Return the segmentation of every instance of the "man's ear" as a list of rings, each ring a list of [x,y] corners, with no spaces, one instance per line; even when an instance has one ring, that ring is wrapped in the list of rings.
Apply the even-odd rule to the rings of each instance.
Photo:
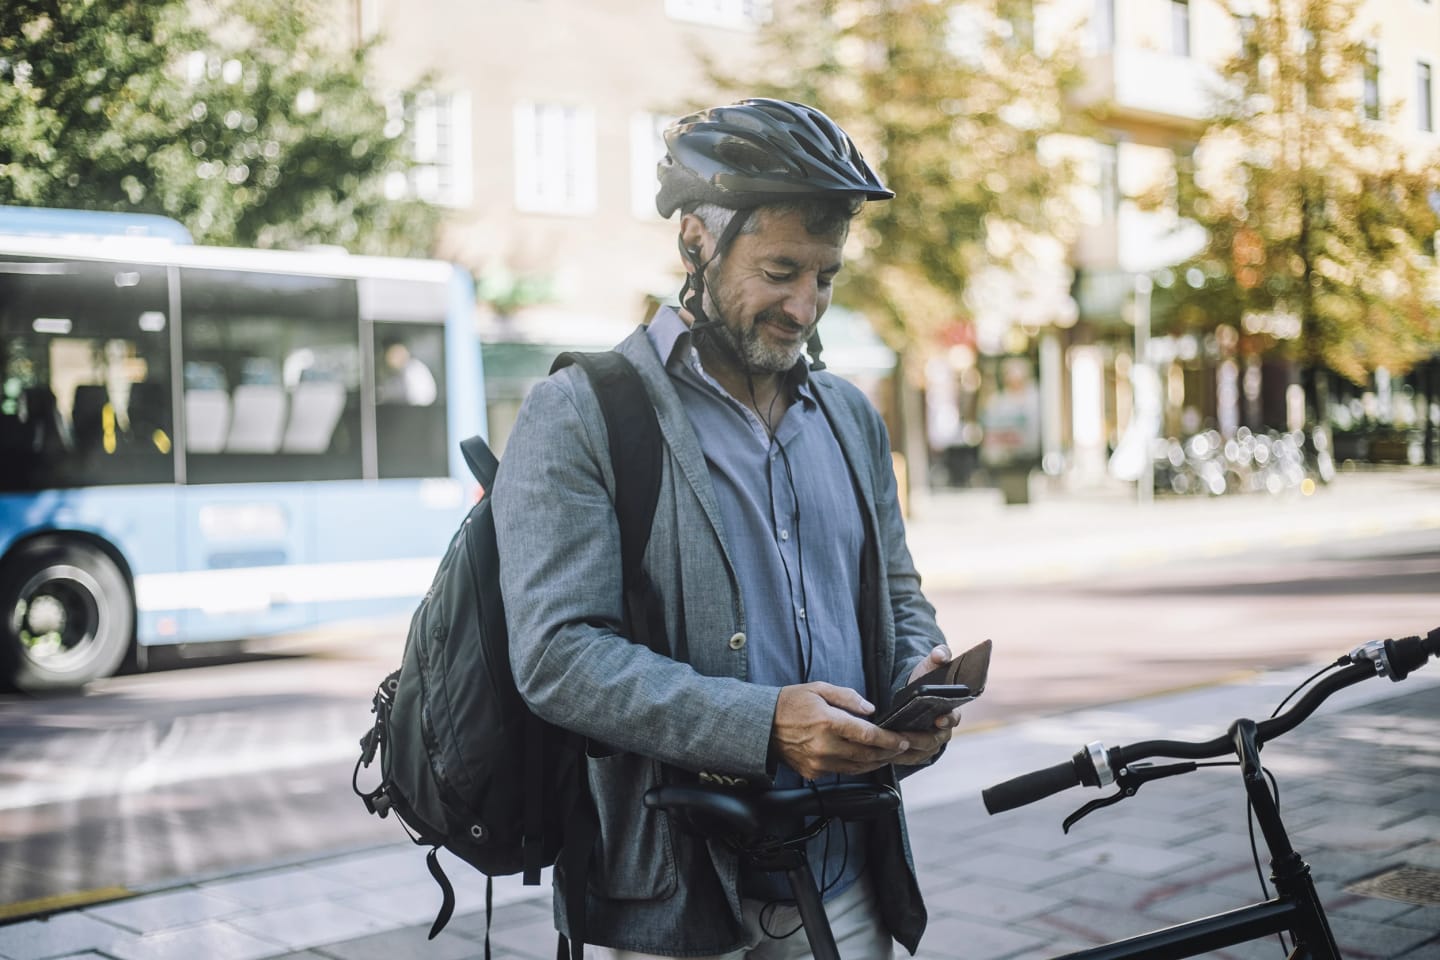
[[[687,273],[693,273],[696,268],[696,261],[704,263],[707,247],[710,240],[709,234],[700,218],[692,214],[684,214],[680,223],[680,239],[682,246],[688,250],[691,256],[688,258],[681,256]]]

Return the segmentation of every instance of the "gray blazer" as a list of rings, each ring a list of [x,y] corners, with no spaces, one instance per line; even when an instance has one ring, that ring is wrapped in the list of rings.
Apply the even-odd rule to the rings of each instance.
[[[616,347],[637,367],[653,402],[668,451],[645,567],[661,603],[671,656],[662,656],[622,636],[623,611],[619,539],[606,428],[587,377],[571,366],[536,386],[522,405],[492,492],[513,668],[521,694],[539,716],[610,748],[588,762],[590,782],[600,822],[600,849],[591,870],[587,939],[597,944],[646,953],[707,955],[742,947],[736,857],[720,843],[708,843],[672,827],[665,815],[643,808],[642,793],[661,780],[663,766],[766,782],[770,729],[780,689],[747,683],[746,619],[702,449],[659,358],[642,327]],[[861,569],[862,631],[868,687],[882,710],[919,660],[943,640],[905,544],[886,431],[880,416],[857,388],[822,371],[811,378],[851,470],[858,497],[865,507],[866,546]],[[890,932],[913,953],[926,923],[901,814],[872,827],[869,858]],[[564,907],[557,889],[556,919],[564,930]],[[894,784],[894,769],[876,777]]]

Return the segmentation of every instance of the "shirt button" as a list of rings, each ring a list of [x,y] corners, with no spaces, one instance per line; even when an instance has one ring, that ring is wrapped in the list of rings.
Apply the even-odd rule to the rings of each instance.
[[[798,617],[803,620],[806,619],[806,611],[803,607],[798,610]]]
[[[737,632],[729,639],[728,644],[730,649],[738,651],[742,649],[746,643],[746,635],[742,632]]]
[[[781,541],[788,541],[789,537],[789,533],[788,530],[784,530],[782,529],[779,534]]]

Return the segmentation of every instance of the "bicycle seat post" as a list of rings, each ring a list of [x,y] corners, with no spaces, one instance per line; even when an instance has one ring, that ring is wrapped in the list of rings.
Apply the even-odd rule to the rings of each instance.
[[[802,852],[796,864],[787,868],[785,872],[793,893],[802,924],[808,939],[814,960],[841,960],[816,882],[807,860]]]

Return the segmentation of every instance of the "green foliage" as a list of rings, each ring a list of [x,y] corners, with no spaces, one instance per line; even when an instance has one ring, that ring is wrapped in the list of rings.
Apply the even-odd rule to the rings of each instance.
[[[365,86],[368,48],[356,49],[325,35],[334,13],[314,0],[251,0],[210,4],[180,0],[11,0],[0,12],[0,203],[163,214],[181,220],[200,242],[267,247],[337,244],[357,252],[420,255],[430,252],[439,215],[421,202],[387,200],[386,177],[404,177],[408,164],[403,128]]]
[[[1040,144],[1062,128],[1068,109],[1063,98],[1078,82],[1074,53],[1065,46],[1041,56],[1032,42],[1035,12],[1028,0],[967,0],[953,5],[924,0],[799,0],[781,5],[761,36],[763,71],[736,77],[711,66],[712,77],[735,96],[775,96],[812,103],[846,127],[897,198],[869,205],[854,226],[860,254],[846,267],[841,294],[847,302],[867,312],[890,344],[900,350],[931,347],[966,316],[961,303],[972,280],[986,266],[1003,265],[1014,248],[1009,239],[1026,233],[1051,234],[1063,227],[1067,210],[1060,201],[1072,175],[1067,163],[1046,160]]]
[[[1440,196],[1440,179],[1435,164],[1410,160],[1381,124],[1366,118],[1356,94],[1366,67],[1366,44],[1352,29],[1357,0],[1283,0],[1247,16],[1236,15],[1244,40],[1241,51],[1223,67],[1228,93],[1199,148],[1195,181],[1182,180],[1182,211],[1207,228],[1211,242],[1196,264],[1215,281],[1205,296],[1212,317],[1235,324],[1261,348],[1284,342],[1306,366],[1323,365],[1361,383],[1377,366],[1401,373],[1440,347],[1440,310],[1435,301],[1435,262],[1426,252],[1440,222],[1431,200]]]

